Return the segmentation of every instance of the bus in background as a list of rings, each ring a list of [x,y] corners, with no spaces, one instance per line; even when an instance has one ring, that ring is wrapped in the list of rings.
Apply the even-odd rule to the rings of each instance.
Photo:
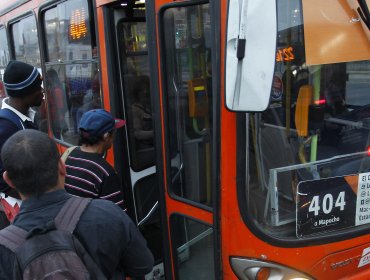
[[[369,1],[271,0],[179,0],[85,0],[35,1],[19,0],[0,4],[0,34],[4,30],[10,58],[30,61],[43,72],[46,92],[44,128],[57,142],[61,150],[77,143],[78,135],[76,126],[82,113],[90,108],[104,108],[126,120],[126,128],[118,133],[114,148],[107,155],[108,161],[114,165],[125,184],[124,191],[129,214],[143,232],[156,259],[156,267],[145,279],[370,279],[370,229],[370,177],[369,154],[370,80]],[[62,93],[56,99],[52,91],[57,85]]]

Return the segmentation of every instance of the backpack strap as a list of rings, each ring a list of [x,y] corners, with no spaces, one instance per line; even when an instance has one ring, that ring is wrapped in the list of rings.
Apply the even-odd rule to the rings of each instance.
[[[77,146],[72,146],[70,147],[64,151],[64,152],[61,157],[61,158],[63,161],[64,162],[65,162],[69,155]]]
[[[12,251],[13,252],[15,252],[17,248],[25,242],[27,234],[28,234],[27,231],[26,231],[19,227],[13,225],[9,225],[9,226],[0,231],[0,244],[6,247]]]
[[[0,118],[2,118],[10,121],[16,125],[19,130],[23,130],[24,128],[23,124],[21,120],[17,114],[10,110],[6,108],[0,110]]]
[[[92,199],[73,196],[69,198],[57,215],[55,219],[55,226],[60,229],[70,232],[72,234],[78,222],[80,217]],[[16,249],[25,242],[28,232],[19,227],[13,225],[9,225],[9,226],[0,231],[0,244],[15,252]]]
[[[92,199],[73,196],[67,200],[67,201],[59,212],[54,220],[56,228],[64,230],[69,232],[72,234],[83,212],[86,208]]]
[[[107,279],[101,270],[101,269],[92,258],[86,250],[82,244],[73,234],[73,232],[83,212],[92,200],[91,198],[85,198],[74,196],[69,198],[57,215],[54,221],[56,228],[60,230],[64,230],[72,234],[74,244],[75,248],[77,254],[81,259],[90,273],[90,280],[105,280]]]

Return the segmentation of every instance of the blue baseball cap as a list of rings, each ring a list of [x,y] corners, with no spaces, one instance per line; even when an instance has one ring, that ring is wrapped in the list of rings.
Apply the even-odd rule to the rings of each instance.
[[[95,109],[84,113],[81,118],[79,124],[78,128],[82,131],[88,136],[92,136],[97,137],[102,136],[106,133],[111,131],[116,128],[122,128],[125,124],[125,120],[115,118],[107,111],[103,109]]]

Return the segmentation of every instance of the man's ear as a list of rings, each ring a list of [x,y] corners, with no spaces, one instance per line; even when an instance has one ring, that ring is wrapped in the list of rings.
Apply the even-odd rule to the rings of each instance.
[[[4,171],[3,176],[4,181],[12,188],[15,189],[15,187],[13,183],[9,177],[7,171]]]
[[[66,174],[66,167],[64,162],[60,157],[58,164],[58,171],[60,174],[65,176]]]
[[[103,135],[103,139],[106,140],[112,135],[108,132],[107,132]]]

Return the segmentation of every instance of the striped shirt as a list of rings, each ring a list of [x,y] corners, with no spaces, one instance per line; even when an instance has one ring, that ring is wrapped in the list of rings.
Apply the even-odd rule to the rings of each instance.
[[[66,191],[74,195],[82,197],[96,198],[105,199],[113,202],[125,210],[122,187],[120,180],[116,172],[110,164],[100,155],[96,153],[89,153],[81,151],[79,147],[78,147],[69,154],[66,160],[66,170],[67,172],[65,180],[65,187]]]

